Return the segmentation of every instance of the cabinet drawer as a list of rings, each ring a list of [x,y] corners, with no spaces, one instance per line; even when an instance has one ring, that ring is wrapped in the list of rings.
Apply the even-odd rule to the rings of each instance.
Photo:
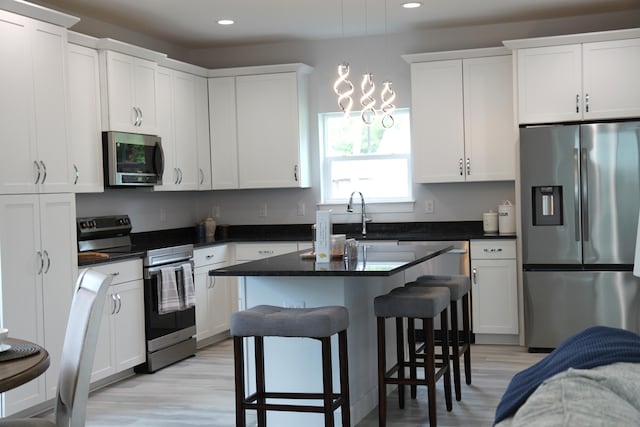
[[[229,257],[228,245],[220,245],[216,246],[212,246],[198,249],[194,249],[194,260],[196,268],[216,263],[227,262]]]
[[[515,240],[472,240],[470,243],[470,253],[471,259],[516,259],[516,244]]]
[[[91,269],[109,275],[113,275],[112,285],[129,281],[142,279],[143,275],[142,261],[140,258],[135,260],[125,261],[101,264],[100,265],[92,266]]]
[[[280,242],[276,243],[266,242],[261,243],[245,243],[236,245],[236,261],[241,262],[260,259],[283,254],[297,251],[298,247],[296,242],[285,242],[287,243]]]

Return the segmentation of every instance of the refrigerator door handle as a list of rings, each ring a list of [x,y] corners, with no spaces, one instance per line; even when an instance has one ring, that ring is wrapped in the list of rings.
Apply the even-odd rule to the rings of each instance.
[[[580,241],[580,183],[581,181],[579,171],[579,151],[576,147],[574,150],[574,162],[573,166],[574,184],[574,227],[575,241]]]
[[[581,163],[582,167],[581,170],[582,210],[582,217],[583,241],[589,241],[589,208],[588,185],[587,151],[584,147],[581,150]]]

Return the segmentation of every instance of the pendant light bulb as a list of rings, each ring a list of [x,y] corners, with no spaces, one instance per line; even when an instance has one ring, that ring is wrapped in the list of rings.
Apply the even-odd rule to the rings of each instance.
[[[338,64],[338,76],[333,87],[334,91],[338,97],[338,105],[344,113],[346,118],[349,115],[353,106],[353,100],[351,96],[354,91],[354,86],[348,78],[350,69],[348,63]]]
[[[394,126],[394,119],[392,114],[396,107],[393,103],[396,97],[395,92],[391,88],[391,81],[385,81],[383,84],[383,88],[381,94],[381,110],[383,114],[381,121],[382,126],[386,129],[390,128]]]
[[[361,117],[363,121],[366,125],[371,125],[375,120],[377,115],[374,106],[375,108],[376,101],[372,96],[375,91],[375,85],[373,81],[373,75],[370,73],[365,73],[362,80],[361,85],[362,96],[360,100],[362,107]]]

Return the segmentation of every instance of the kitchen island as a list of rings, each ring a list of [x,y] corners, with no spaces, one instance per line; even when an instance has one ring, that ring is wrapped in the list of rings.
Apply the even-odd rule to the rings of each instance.
[[[334,259],[328,263],[316,263],[313,257],[306,256],[308,251],[295,252],[209,271],[209,276],[237,276],[243,278],[239,282],[239,308],[244,309],[263,304],[290,307],[313,307],[331,305],[344,305],[349,311],[348,343],[352,425],[355,425],[377,406],[377,365],[375,317],[373,310],[373,298],[407,282],[409,272],[452,248],[442,241],[428,245],[386,245],[378,246],[358,245],[357,256],[347,260],[342,258]],[[312,339],[271,337],[265,339],[265,365],[267,390],[277,391],[318,392],[322,383],[320,342]],[[285,426],[323,426],[321,414],[277,412],[269,412],[268,419],[270,425]],[[254,392],[253,340],[249,340],[245,365],[250,389]],[[395,360],[395,327],[388,321],[386,350],[389,363]],[[338,385],[337,352],[337,337],[332,337],[332,348],[334,364],[333,383]]]

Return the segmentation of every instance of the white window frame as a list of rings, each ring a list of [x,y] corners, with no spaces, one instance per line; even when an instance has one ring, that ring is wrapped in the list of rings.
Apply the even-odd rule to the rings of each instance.
[[[409,141],[409,153],[403,154],[378,154],[356,155],[346,157],[351,160],[382,160],[405,159],[407,163],[407,177],[408,195],[405,197],[391,198],[377,198],[371,195],[363,194],[366,200],[367,208],[367,212],[412,212],[414,207],[411,141]],[[318,120],[321,173],[321,201],[320,206],[324,209],[332,209],[336,213],[340,213],[348,201],[348,198],[329,198],[328,191],[332,184],[330,173],[332,160],[345,160],[344,156],[334,157],[326,157],[325,152],[326,118],[343,114],[341,113],[319,113]],[[409,108],[395,110],[409,114]],[[352,116],[359,117],[360,112],[351,112]],[[361,191],[355,188],[354,191]]]

